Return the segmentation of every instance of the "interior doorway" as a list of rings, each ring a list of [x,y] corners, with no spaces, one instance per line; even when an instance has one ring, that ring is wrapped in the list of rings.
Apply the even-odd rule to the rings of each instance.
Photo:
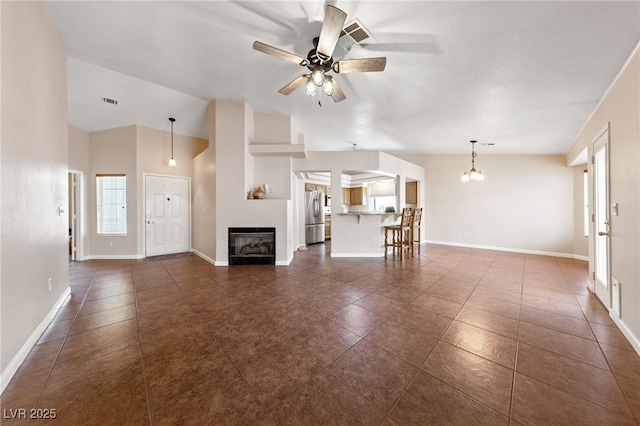
[[[145,257],[187,252],[190,250],[190,179],[186,177],[175,177],[152,175],[145,175]]]
[[[69,262],[81,260],[81,246],[82,236],[80,223],[81,215],[81,189],[82,173],[75,171],[68,171],[68,226],[69,230],[68,237],[69,242],[68,246],[69,254]]]
[[[607,308],[611,309],[610,268],[610,226],[609,203],[609,156],[608,152],[609,138],[608,125],[596,138],[593,143],[592,169],[593,173],[593,234],[594,260],[593,265],[595,294]]]

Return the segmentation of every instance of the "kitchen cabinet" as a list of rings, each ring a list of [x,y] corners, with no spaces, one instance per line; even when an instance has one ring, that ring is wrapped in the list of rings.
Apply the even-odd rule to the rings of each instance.
[[[319,184],[305,183],[305,191],[312,191],[316,190],[325,194],[325,196],[330,188],[324,185]]]
[[[325,218],[325,240],[330,239],[331,237],[331,217],[330,215],[326,215]]]
[[[368,192],[366,187],[362,187],[350,188],[350,205],[367,205]]]
[[[351,203],[351,192],[350,188],[342,188],[342,204],[345,205],[350,205]]]
[[[413,181],[411,182],[406,182],[405,189],[405,200],[406,204],[410,204],[417,205],[418,203],[418,181]]]
[[[368,193],[368,189],[365,187],[358,187],[354,188],[342,188],[342,205],[352,205],[356,206],[363,205],[367,205]]]

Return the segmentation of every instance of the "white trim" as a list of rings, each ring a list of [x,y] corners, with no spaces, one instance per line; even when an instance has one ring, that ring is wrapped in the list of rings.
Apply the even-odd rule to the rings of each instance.
[[[227,261],[215,261],[214,264],[214,266],[229,266],[229,262]]]
[[[146,202],[147,198],[146,189],[146,177],[151,176],[166,178],[171,178],[186,179],[188,187],[188,210],[187,214],[188,224],[188,237],[187,245],[190,247],[192,243],[192,197],[191,192],[192,188],[191,177],[187,176],[170,175],[151,173],[142,173],[142,210],[143,210],[141,218],[142,224],[142,245],[144,253],[142,258],[147,258],[146,233]]]
[[[37,343],[39,339],[46,330],[62,305],[71,293],[70,287],[67,287],[48,314],[43,319],[7,366],[0,376],[0,395],[1,395],[32,349]]]
[[[470,248],[488,250],[511,252],[527,254],[530,254],[574,259],[588,261],[588,257],[585,256],[567,253],[562,253],[543,251],[523,249],[499,247],[478,245],[435,241],[428,240],[421,243],[440,245]]]
[[[137,254],[135,255],[98,255],[100,254],[96,255],[87,256],[82,260],[134,260],[141,259],[145,258],[144,255]]]
[[[639,356],[640,354],[640,340],[638,340],[628,328],[623,321],[614,314],[613,310],[609,310],[609,315],[613,321],[618,327],[624,335],[629,341]]]
[[[85,201],[83,197],[83,189],[84,173],[81,171],[73,169],[68,169],[68,175],[73,174],[76,178],[76,188],[74,192],[75,196],[76,212],[76,222],[75,249],[76,249],[74,261],[82,261],[86,259],[84,255],[84,242],[86,235],[83,233],[85,222],[83,205]],[[71,210],[68,214],[72,214]]]
[[[191,251],[193,253],[200,257],[204,260],[210,263],[215,266],[215,260],[209,257],[197,250],[192,248]]]
[[[294,256],[293,251],[289,256],[287,260],[283,261],[277,261],[276,259],[275,265],[278,266],[289,266],[290,264],[293,260]]]
[[[229,265],[228,261],[224,262],[217,262],[214,260],[195,249],[192,248],[191,251],[192,252],[208,262],[214,265],[215,266],[229,266]],[[276,266],[289,266],[293,259],[293,254],[291,254],[291,255],[287,261],[276,261]]]
[[[330,257],[343,257],[364,258],[371,258],[384,257],[384,254],[379,252],[371,253],[336,253],[332,251],[330,254]]]

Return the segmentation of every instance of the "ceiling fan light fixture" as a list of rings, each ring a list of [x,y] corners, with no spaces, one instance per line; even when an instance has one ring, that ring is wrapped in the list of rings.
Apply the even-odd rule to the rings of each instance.
[[[316,93],[316,89],[317,91],[316,85],[312,78],[309,78],[306,84],[305,85],[305,93],[310,97],[314,96]]]
[[[334,92],[334,89],[333,80],[331,77],[327,76],[325,81],[323,85],[323,89],[324,93],[328,96],[332,96]]]
[[[312,79],[315,85],[319,87],[322,87],[326,80],[324,72],[320,69],[317,69],[312,72]]]

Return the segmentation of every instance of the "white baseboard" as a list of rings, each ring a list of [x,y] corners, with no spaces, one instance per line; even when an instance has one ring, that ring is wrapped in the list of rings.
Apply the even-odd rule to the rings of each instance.
[[[342,257],[363,258],[373,258],[382,257],[385,255],[382,253],[377,253],[379,252],[373,253],[336,253],[332,251],[330,254],[331,257]]]
[[[0,376],[0,395],[2,394],[9,383],[32,349],[36,344],[41,336],[45,331],[66,299],[70,295],[71,291],[70,287],[67,287],[50,311],[43,319],[30,336],[18,352],[10,362],[7,367]]]
[[[90,255],[92,256],[87,256],[82,259],[84,260],[134,260],[143,259],[146,257],[143,255]]]
[[[293,261],[294,255],[292,251],[286,261],[277,261],[276,259],[276,266],[289,266],[292,261]]]
[[[543,251],[523,249],[503,247],[488,246],[480,245],[447,242],[427,240],[421,243],[449,246],[478,249],[499,251],[529,254],[548,256],[567,258],[588,261],[588,257],[574,254]]]
[[[192,248],[191,251],[191,252],[195,254],[206,261],[212,264],[212,265],[216,265],[216,263],[213,259],[197,250]]]
[[[610,317],[629,341],[639,356],[640,354],[640,341],[629,329],[623,321],[614,314],[612,310],[610,310]]]
[[[205,255],[197,250],[193,249],[191,249],[191,253],[192,252],[208,262],[215,266],[229,266],[229,265],[228,261],[216,261]],[[292,262],[293,258],[293,254],[291,254],[288,260],[284,261],[276,261],[276,266],[287,266]]]

